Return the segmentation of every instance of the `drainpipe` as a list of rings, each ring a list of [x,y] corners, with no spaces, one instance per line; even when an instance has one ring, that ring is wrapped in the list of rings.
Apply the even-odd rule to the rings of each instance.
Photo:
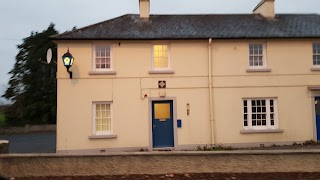
[[[212,38],[209,38],[208,47],[208,76],[209,94],[209,101],[210,117],[210,121],[211,137],[210,136],[211,141],[211,145],[212,147],[215,143],[215,130],[214,126],[213,111],[213,103],[212,86],[212,54],[211,50],[212,48],[211,43],[212,45]]]

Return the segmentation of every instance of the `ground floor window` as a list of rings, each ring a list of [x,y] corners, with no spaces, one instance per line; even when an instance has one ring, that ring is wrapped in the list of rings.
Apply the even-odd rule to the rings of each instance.
[[[277,99],[275,98],[261,98],[257,99],[244,99],[243,102],[243,125],[244,129],[251,129],[255,130],[264,129],[273,129],[277,128]]]
[[[97,102],[93,103],[93,128],[94,134],[99,135],[108,134],[112,134],[112,112],[111,114],[112,108],[112,104],[107,102]]]

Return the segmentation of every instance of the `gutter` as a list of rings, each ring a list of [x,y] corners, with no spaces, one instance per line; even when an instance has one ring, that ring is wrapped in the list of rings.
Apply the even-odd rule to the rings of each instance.
[[[209,38],[208,43],[208,77],[209,95],[209,100],[210,118],[210,123],[211,135],[210,140],[211,146],[214,146],[215,142],[215,130],[213,114],[213,103],[212,86],[212,51],[212,45],[211,47],[212,42],[212,38]]]

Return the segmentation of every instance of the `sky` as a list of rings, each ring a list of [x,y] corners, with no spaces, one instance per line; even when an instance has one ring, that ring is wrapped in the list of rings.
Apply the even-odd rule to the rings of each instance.
[[[31,32],[40,32],[46,29],[50,23],[54,23],[57,30],[61,33],[65,31],[70,30],[75,26],[79,28],[119,16],[126,14],[139,14],[139,0],[46,0],[0,0],[0,97],[8,87],[8,82],[10,78],[9,72],[13,67],[15,61],[15,57],[18,52],[17,45],[22,43],[23,38],[30,36]],[[261,0],[150,0],[151,4],[151,14],[247,14],[251,13],[253,9]],[[276,13],[305,13],[320,14],[320,0],[276,0],[275,5],[275,9]],[[5,101],[0,98],[0,104]]]

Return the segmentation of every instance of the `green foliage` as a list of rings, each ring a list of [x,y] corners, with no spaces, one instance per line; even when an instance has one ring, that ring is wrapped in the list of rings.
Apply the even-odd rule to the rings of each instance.
[[[231,146],[221,146],[221,145],[213,147],[212,148],[207,146],[207,145],[203,146],[197,146],[197,150],[200,151],[226,151],[231,150],[235,150],[237,149]]]
[[[32,32],[30,36],[24,39],[22,44],[18,45],[19,52],[16,57],[16,61],[13,68],[9,73],[11,76],[8,88],[3,96],[4,97],[14,103],[5,111],[6,118],[6,122],[8,125],[21,126],[25,124],[39,124],[56,123],[56,64],[57,48],[55,44],[50,41],[49,37],[58,33],[55,29],[52,23],[48,28],[42,32]],[[53,58],[50,64],[46,64],[46,53],[49,48],[51,48],[53,52]]]
[[[320,144],[318,142],[312,139],[307,141],[306,141],[302,144],[305,145],[315,145]]]
[[[5,121],[5,117],[4,113],[0,112],[0,126],[4,125]]]
[[[142,152],[147,152],[150,151],[146,148],[140,148],[139,151]]]

